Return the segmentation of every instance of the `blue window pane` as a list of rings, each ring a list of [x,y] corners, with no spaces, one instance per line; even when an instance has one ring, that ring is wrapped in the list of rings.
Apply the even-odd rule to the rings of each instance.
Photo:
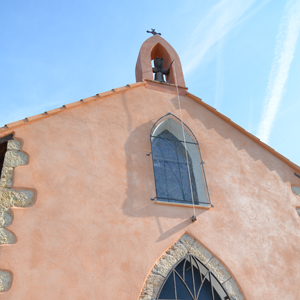
[[[164,286],[160,294],[159,300],[160,299],[166,299],[175,300],[175,296],[174,283],[173,275],[171,272],[171,276],[169,276],[167,280],[164,285]]]
[[[192,201],[191,192],[191,190],[189,178],[187,164],[181,163],[180,166],[181,175],[182,179],[182,184],[184,196],[184,199],[187,201]],[[191,167],[190,168],[191,170]]]
[[[155,172],[155,180],[157,192],[157,197],[166,198],[168,198],[168,190],[166,186],[167,185],[167,181],[165,168],[165,164],[163,161],[157,160],[153,160]]]
[[[212,293],[212,288],[210,282],[207,280],[205,280],[198,299],[201,300],[213,300]],[[214,299],[217,300],[222,300],[221,298],[215,290],[213,287]]]
[[[152,145],[153,158],[158,159],[164,159],[168,160],[177,161],[176,145],[173,144],[168,140],[158,137],[159,138],[155,138],[154,142]]]
[[[180,176],[180,172],[178,163],[166,162],[166,172],[167,182],[168,194],[168,198],[175,199],[183,199],[182,188],[182,186]]]
[[[198,202],[195,180],[193,172],[192,161],[181,141],[180,141],[172,134],[167,130],[165,130],[156,137],[153,137],[152,142],[152,151],[156,186],[157,192],[157,198],[161,200],[174,202],[187,203],[192,203],[190,180],[192,185],[194,199],[194,203]],[[187,165],[187,160],[189,165],[190,177],[189,176]]]
[[[176,285],[177,299],[192,300],[193,300],[192,295],[191,297],[190,293],[180,278],[176,275]]]

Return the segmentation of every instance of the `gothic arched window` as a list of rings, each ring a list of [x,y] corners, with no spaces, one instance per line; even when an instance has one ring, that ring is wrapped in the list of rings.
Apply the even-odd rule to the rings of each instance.
[[[227,293],[215,276],[211,273],[209,269],[202,264],[197,258],[189,254],[181,260],[177,265],[175,265],[166,278],[160,290],[156,299],[159,300],[225,300],[230,299]]]
[[[167,202],[185,204],[192,204],[206,206],[212,205],[210,199],[205,176],[199,145],[195,137],[188,127],[175,116],[170,113],[159,119],[154,125],[151,132],[151,142],[156,191],[156,202]]]

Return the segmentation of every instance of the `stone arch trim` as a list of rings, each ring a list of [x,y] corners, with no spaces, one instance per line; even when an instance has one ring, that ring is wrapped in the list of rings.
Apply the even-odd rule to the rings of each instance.
[[[33,205],[34,193],[30,190],[13,189],[13,185],[12,185],[14,168],[20,166],[28,164],[28,155],[21,151],[20,141],[14,140],[9,140],[8,142],[1,174],[0,185],[0,244],[13,244],[17,241],[14,233],[6,229],[12,222],[11,207],[27,207]],[[13,275],[9,270],[0,270],[0,292],[8,291],[11,286]]]
[[[172,46],[168,42],[158,35],[154,35],[146,40],[142,45],[139,53],[136,65],[135,74],[136,72],[136,81],[139,82],[145,80],[143,79],[149,80],[153,80],[153,77],[151,61],[151,55],[154,55],[165,52],[168,54],[168,61],[165,61],[166,64],[174,60],[173,67],[170,69],[169,82],[175,84],[174,71],[174,67],[176,71],[177,85],[185,88],[185,83],[181,63],[178,55]]]
[[[235,281],[220,261],[216,258],[204,247],[192,237],[185,233],[180,239],[167,250],[155,265],[148,276],[145,282],[139,298],[139,300],[155,300],[158,294],[160,288],[171,269],[179,260],[189,253],[197,257],[204,265],[210,269],[220,282],[229,295],[231,300],[243,300],[244,297],[240,291],[238,286]]]

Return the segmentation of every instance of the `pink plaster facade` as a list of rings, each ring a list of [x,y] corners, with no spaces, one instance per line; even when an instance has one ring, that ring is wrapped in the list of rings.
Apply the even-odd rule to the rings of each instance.
[[[237,283],[245,299],[300,300],[300,219],[295,208],[300,206],[300,197],[292,192],[291,185],[300,187],[300,179],[294,175],[300,168],[260,144],[232,123],[183,89],[180,97],[183,119],[198,139],[204,161],[209,190],[215,208],[208,209],[196,208],[197,222],[191,223],[192,208],[168,205],[159,205],[149,199],[155,197],[155,186],[151,156],[145,155],[151,151],[149,134],[152,126],[157,119],[169,112],[179,117],[178,99],[174,87],[151,81],[146,82],[103,95],[91,97],[76,105],[59,110],[1,131],[0,137],[13,132],[15,139],[21,142],[22,150],[30,156],[28,164],[14,169],[13,187],[17,189],[31,189],[35,191],[35,204],[28,208],[13,208],[13,223],[7,228],[17,236],[16,244],[1,246],[0,268],[13,272],[13,281],[11,289],[1,294],[1,299],[35,300],[70,299],[87,299],[138,300],[148,274],[164,252],[184,234],[188,233],[220,260]]]

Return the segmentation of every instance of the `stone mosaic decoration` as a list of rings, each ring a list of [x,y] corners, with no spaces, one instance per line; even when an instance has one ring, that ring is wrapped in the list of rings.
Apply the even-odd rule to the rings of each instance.
[[[15,234],[5,228],[12,223],[12,218],[10,208],[13,207],[27,207],[33,204],[34,195],[33,191],[27,190],[17,190],[12,188],[13,171],[15,167],[25,165],[27,164],[28,159],[26,154],[20,151],[21,150],[20,143],[15,140],[9,140],[7,144],[7,150],[5,156],[2,170],[1,174],[0,185],[0,244],[12,244],[16,242]],[[13,277],[11,272],[4,270],[0,270],[0,292],[7,291],[11,286]]]
[[[173,245],[171,246],[155,265],[147,278],[141,293],[139,300],[155,300],[157,296],[161,286],[174,264],[189,253],[197,257],[204,265],[210,269],[220,282],[229,295],[231,300],[243,300],[244,298],[234,280],[223,265],[211,253],[192,237],[186,234],[185,234]]]

